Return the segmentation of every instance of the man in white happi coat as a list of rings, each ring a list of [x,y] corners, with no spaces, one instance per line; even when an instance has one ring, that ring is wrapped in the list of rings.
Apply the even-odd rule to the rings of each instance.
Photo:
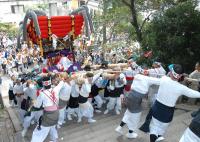
[[[126,135],[127,138],[137,138],[138,134],[136,132],[138,125],[139,124],[142,111],[142,99],[147,95],[149,87],[153,84],[159,85],[159,79],[142,75],[140,74],[138,74],[134,76],[134,79],[131,86],[131,90],[126,99],[127,110],[126,111],[119,126],[114,130],[122,135],[123,133],[122,129],[126,124],[129,130],[127,134]]]
[[[80,87],[75,81],[76,80],[72,80],[70,81],[71,87],[71,93],[68,105],[67,114],[67,118],[68,120],[72,120],[72,115],[75,116],[80,116],[79,105],[78,99],[79,95]]]
[[[34,107],[39,108],[42,106],[44,108],[44,112],[42,116],[42,120],[41,125],[38,126],[34,129],[31,142],[43,142],[50,133],[50,137],[51,141],[56,142],[58,138],[58,134],[57,131],[56,126],[58,122],[59,114],[59,105],[58,107],[59,99],[59,95],[58,95],[60,91],[63,86],[64,82],[62,81],[56,86],[53,88],[51,88],[51,81],[50,77],[46,76],[47,77],[43,77],[43,88],[40,92],[40,94],[37,98],[36,102],[34,105]]]
[[[164,135],[166,130],[168,127],[173,118],[176,102],[180,96],[184,95],[188,97],[195,98],[200,98],[200,93],[197,91],[195,91],[183,85],[178,82],[182,77],[183,70],[181,65],[175,64],[173,64],[170,71],[169,76],[170,77],[164,76],[160,79],[160,85],[157,96],[156,95],[156,100],[152,108],[152,117],[153,115],[150,125],[150,142],[156,142],[160,135]]]
[[[156,78],[160,78],[165,75],[166,75],[166,72],[162,66],[160,62],[154,62],[152,66],[153,67],[152,69],[148,69],[147,72],[148,76],[154,77]],[[159,86],[154,84],[150,86],[148,93],[148,98],[150,98],[149,101],[150,99],[150,103],[151,107],[153,105],[155,101],[155,97],[158,91]],[[147,133],[150,131],[149,128],[150,123],[152,118],[152,110],[150,107],[149,113],[147,115],[144,123],[139,129],[144,132]],[[165,139],[161,136],[158,138],[161,140]]]
[[[14,84],[13,92],[16,98],[17,102],[18,109],[19,115],[19,117],[22,123],[23,123],[23,119],[24,117],[25,111],[21,109],[21,105],[23,98],[24,93],[23,90],[23,86],[19,78],[18,80],[17,78],[16,82],[15,86]]]
[[[43,113],[43,109],[42,111],[41,108],[37,108],[39,109],[30,106],[30,109],[29,107],[27,114],[26,112],[23,124],[23,129],[22,134],[23,138],[25,136],[27,131],[30,126],[30,124],[34,124],[36,121],[38,124],[39,119]],[[41,90],[42,86],[41,82],[39,80],[37,84],[35,83],[37,82],[30,82],[29,80],[28,84],[29,84],[25,89],[24,87],[24,92],[25,96],[29,97],[30,99],[30,105],[36,100],[39,95],[39,91]]]
[[[115,67],[115,71],[120,71],[118,72],[120,73],[116,73],[116,78],[112,80],[109,80],[108,84],[109,84],[107,88],[108,88],[109,96],[109,101],[107,105],[107,109],[104,112],[104,114],[108,114],[108,112],[114,109],[115,109],[116,114],[119,115],[121,110],[121,97],[123,94],[124,86],[126,83],[126,78],[124,74],[120,72],[121,69],[117,67],[116,69]]]
[[[91,123],[93,123],[97,121],[93,119],[94,108],[93,107],[89,101],[88,98],[91,91],[91,87],[94,82],[99,78],[102,73],[102,72],[101,70],[99,74],[94,75],[91,73],[87,73],[83,83],[80,87],[79,103],[80,115],[78,121],[79,122],[81,122],[83,116],[86,116],[84,117],[88,118],[88,122]]]
[[[59,96],[59,115],[58,126],[56,127],[61,128],[59,127],[65,123],[66,111],[66,107],[70,97],[71,91],[72,88],[70,83],[70,79],[67,73],[62,73],[62,76],[64,80],[64,82],[63,86],[60,91]]]
[[[133,59],[131,59],[128,61],[128,65],[129,65],[128,69],[123,72],[126,78],[127,83],[126,84],[124,87],[124,95],[126,96],[130,93],[131,89],[131,85],[134,79],[134,76],[139,73],[139,69],[138,68],[139,66],[135,63]]]

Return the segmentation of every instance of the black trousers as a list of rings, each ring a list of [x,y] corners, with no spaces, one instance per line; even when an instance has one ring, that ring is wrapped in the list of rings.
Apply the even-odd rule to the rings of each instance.
[[[149,128],[152,117],[152,109],[151,107],[146,117],[145,121],[141,127],[139,129],[142,131],[146,133],[150,132],[150,128]]]

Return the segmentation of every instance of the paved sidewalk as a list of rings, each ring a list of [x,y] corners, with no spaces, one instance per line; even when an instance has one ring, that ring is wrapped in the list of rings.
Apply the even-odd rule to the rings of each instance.
[[[7,111],[5,110],[7,109],[0,109],[0,142],[14,142],[14,139],[15,135],[13,126],[11,120]]]

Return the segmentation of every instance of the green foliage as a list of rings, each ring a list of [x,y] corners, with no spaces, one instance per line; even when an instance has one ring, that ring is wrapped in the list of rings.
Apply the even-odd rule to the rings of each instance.
[[[111,0],[104,0],[100,7],[102,9],[104,9],[105,10],[101,12],[103,13],[96,13],[93,18],[94,24],[95,29],[97,34],[103,34],[103,26],[105,26],[107,30],[106,40],[108,41],[114,36],[116,37],[121,35],[122,34],[131,32],[132,30],[129,29],[133,29],[129,22],[130,17],[130,13],[128,8],[120,3],[119,1]]]
[[[151,25],[148,26],[148,30],[145,32],[146,36],[145,41],[148,43],[148,50],[152,50],[153,52],[154,59],[158,59],[165,64],[176,63],[182,64],[185,68],[186,73],[193,70],[195,62],[199,61],[200,49],[200,12],[194,9],[196,8],[195,2],[187,1],[179,4],[166,10],[166,12],[157,14],[153,20]]]
[[[18,31],[18,27],[17,29],[16,26],[12,24],[8,23],[0,23],[0,31],[3,32],[7,33],[9,37],[16,37]]]
[[[33,9],[37,10],[46,11],[48,8],[49,10],[49,7],[47,3],[39,3],[41,4],[30,5],[32,6],[27,6],[25,7],[25,11],[27,11],[29,9]]]

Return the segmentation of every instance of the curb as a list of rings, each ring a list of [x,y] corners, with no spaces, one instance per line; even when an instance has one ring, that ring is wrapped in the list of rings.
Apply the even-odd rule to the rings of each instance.
[[[16,133],[17,132],[22,131],[22,126],[20,124],[19,120],[16,115],[13,109],[11,108],[6,108],[12,122],[14,127]]]
[[[25,142],[25,141],[21,134],[22,129],[23,129],[18,118],[17,117],[16,113],[15,115],[15,110],[14,110],[11,108],[6,107],[6,109],[8,113],[14,128],[15,133],[14,138],[14,142]]]

